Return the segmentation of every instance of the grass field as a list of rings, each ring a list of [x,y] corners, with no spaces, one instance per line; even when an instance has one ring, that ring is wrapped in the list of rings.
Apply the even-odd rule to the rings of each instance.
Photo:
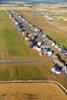
[[[4,80],[3,81],[9,80],[7,81],[14,80],[29,80],[29,79],[33,80],[37,79],[35,80],[44,79],[44,77],[39,69],[34,65],[9,65],[9,68],[6,64],[6,66],[3,67],[2,65],[0,68],[0,81]]]
[[[31,9],[30,11],[20,11],[20,15],[21,13],[24,18],[25,18],[34,25],[35,25],[41,29],[42,29],[44,33],[45,33],[54,39],[57,43],[65,46],[66,48],[67,46],[67,32],[65,32],[50,24],[45,21],[45,18],[38,16],[35,14],[34,13]],[[61,39],[60,40],[60,38],[61,38]]]
[[[62,20],[59,21],[54,23],[54,25],[60,29],[60,30],[65,31],[67,32],[67,22],[66,22]],[[58,18],[57,17],[57,19],[58,19]]]
[[[25,60],[29,59],[28,60],[34,59],[33,60],[35,59],[36,60],[38,56],[40,58],[37,53],[38,52],[36,52],[28,47],[27,44],[22,38],[21,34],[18,32],[17,31],[14,25],[7,15],[6,12],[2,11],[0,11],[0,57],[1,61],[3,59],[7,60],[5,59],[14,59]],[[14,80],[19,79],[17,80],[25,79],[23,80],[32,79],[44,79],[43,75],[41,75],[41,71],[37,68],[34,66],[36,65],[26,64],[26,67],[25,65],[9,64],[5,65],[7,64],[0,64],[0,80]],[[49,62],[47,61],[48,59],[48,57],[46,61],[46,57],[45,59],[44,57],[44,59],[46,62],[45,65],[46,66],[48,62],[49,65],[47,66],[51,66],[50,65]]]
[[[27,56],[25,57],[30,56],[30,57],[33,56],[37,56],[37,53],[35,53],[30,49],[29,48],[22,38],[21,34],[18,32],[17,31],[14,25],[7,15],[6,12],[2,11],[0,11],[0,59],[11,58],[15,58],[20,57],[18,58],[22,57]]]
[[[29,60],[33,58],[36,60],[35,58],[42,58],[38,56],[38,53],[32,50],[28,47],[26,42],[24,42],[24,40],[22,38],[21,34],[18,32],[17,32],[16,28],[12,22],[7,15],[6,12],[2,11],[0,11],[0,57],[1,61],[3,59],[23,59],[21,60],[25,59],[23,60],[29,59]],[[56,75],[51,73],[51,68],[53,65],[51,61],[45,56],[42,62],[39,62],[35,64],[29,64],[31,63],[27,64],[0,64],[0,81],[15,80],[29,80],[27,79],[36,80],[42,79],[49,80],[54,80],[59,82],[65,86],[63,87],[66,87],[67,89],[67,79],[65,74],[63,73],[59,76]],[[39,23],[38,26],[39,24],[40,26],[40,22],[35,21],[38,23]],[[33,19],[34,21],[34,17],[33,15]],[[28,12],[23,12],[26,13]]]
[[[59,75],[59,76],[53,73],[51,73],[51,67],[53,66],[50,61],[50,59],[49,61],[46,57],[44,61],[45,62],[39,63],[35,64],[37,65],[33,64],[27,64],[29,65],[23,64],[24,65],[20,64],[13,64],[15,65],[11,64],[6,64],[4,65],[0,64],[0,81],[4,81],[19,80],[52,80],[57,81],[62,84],[66,89],[67,87],[67,77],[66,79],[67,76],[63,73]]]
[[[66,95],[58,85],[51,83],[0,83],[0,89],[1,87],[0,92],[0,100],[10,100],[8,99],[13,100],[67,100],[67,96]]]

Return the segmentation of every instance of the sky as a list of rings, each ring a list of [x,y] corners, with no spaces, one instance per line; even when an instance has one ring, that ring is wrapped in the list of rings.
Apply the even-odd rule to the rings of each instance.
[[[10,1],[17,2],[31,2],[38,1],[49,2],[47,3],[52,2],[61,2],[59,3],[64,2],[64,3],[67,2],[67,0],[0,0],[0,2],[5,2],[3,1],[8,2],[12,2]]]

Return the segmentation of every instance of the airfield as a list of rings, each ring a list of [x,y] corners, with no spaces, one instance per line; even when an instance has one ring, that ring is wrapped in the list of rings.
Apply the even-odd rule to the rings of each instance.
[[[59,76],[51,72],[51,69],[54,65],[50,59],[46,56],[42,57],[43,56],[39,56],[38,52],[33,50],[34,49],[30,49],[28,45],[28,42],[25,42],[20,33],[16,28],[14,23],[9,17],[6,11],[7,10],[16,10],[16,12],[20,15],[21,15],[31,23],[31,24],[36,26],[40,28],[45,33],[54,39],[59,44],[64,45],[67,49],[67,23],[66,19],[67,17],[65,14],[67,10],[65,9],[67,8],[53,8],[52,6],[50,10],[49,7],[44,8],[42,5],[42,7],[40,6],[27,7],[28,6],[21,7],[17,7],[14,5],[8,6],[10,5],[1,5],[0,10],[0,81],[5,81],[22,80],[52,80],[57,81],[62,84],[66,89],[67,87],[67,74],[63,73],[62,72]],[[2,87],[2,91],[5,86],[8,91],[6,91],[5,89],[6,94],[10,91],[10,94],[6,96],[7,95],[4,96],[5,100],[9,100],[9,98],[11,98],[15,100],[16,98],[15,99],[12,95],[12,93],[13,95],[16,89],[18,93],[18,89],[17,88],[25,87],[25,84],[19,85],[18,83],[16,88],[14,84],[15,83],[9,84],[6,83],[1,85]],[[50,17],[56,19],[56,21],[53,20],[53,23],[50,24],[50,21],[46,20],[46,18],[42,16],[38,15],[41,14],[39,13],[45,10],[43,9],[47,10],[46,12],[49,16],[49,13],[54,12],[56,12],[57,14],[58,10],[61,14],[62,9],[63,9],[63,15],[60,14],[60,16],[58,15],[56,18],[55,14],[52,16]],[[57,91],[57,86],[55,86],[52,84],[49,86],[48,87],[46,83],[45,86],[46,89],[47,87],[49,91],[51,90],[52,86],[56,87],[56,88],[53,88],[53,90],[56,90],[56,93],[52,95],[51,95],[53,99],[54,100],[55,98],[57,92],[60,95],[62,94],[65,100],[66,100],[66,97],[64,95],[64,93],[61,93],[61,90]],[[40,84],[39,86],[35,84],[35,86],[32,82],[32,86],[30,88],[32,87],[32,92],[33,91],[32,96],[35,91],[33,89],[37,87],[36,91],[37,93],[38,91],[38,87],[43,89],[43,93],[45,90],[44,91],[43,86]],[[29,89],[29,85],[26,89],[24,88],[24,93],[19,89],[22,93],[22,94],[17,94],[19,95],[18,97],[21,98],[23,94],[28,94],[31,90],[27,92],[28,91],[25,91]],[[25,98],[20,100],[23,100],[29,98],[29,96],[25,95],[23,95],[24,97]],[[62,55],[62,58],[64,58],[66,62],[67,60],[67,56]],[[0,92],[0,95],[3,99],[3,92],[4,91]],[[2,62],[6,60],[6,61],[10,60],[12,62],[4,63],[6,62]],[[59,98],[62,100],[63,100],[62,97],[59,96],[58,98],[58,95],[56,100]],[[43,98],[44,98],[44,94],[42,94],[43,96],[40,100],[44,100]],[[11,87],[13,87],[14,90],[12,90]],[[32,98],[38,98],[36,96]],[[10,89],[10,90],[8,90],[8,86]],[[50,93],[48,93],[49,97],[50,95]],[[26,82],[26,86],[28,85]],[[46,94],[45,94],[46,96],[47,92],[46,90]],[[15,97],[16,97],[17,93],[16,95],[15,93]],[[53,93],[52,91],[51,94]],[[47,96],[46,99],[48,98]],[[49,89],[50,86],[50,90]],[[1,94],[2,92],[2,96]],[[38,93],[37,95],[39,95]],[[3,100],[2,98],[1,100]]]

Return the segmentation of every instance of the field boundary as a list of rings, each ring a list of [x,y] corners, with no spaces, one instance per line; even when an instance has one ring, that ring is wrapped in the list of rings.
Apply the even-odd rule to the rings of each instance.
[[[29,58],[25,59],[27,58],[21,59],[2,59],[0,60],[0,64],[25,64],[32,63],[30,64],[42,62],[44,61],[44,58],[32,57],[34,58],[31,58],[27,59]]]
[[[7,83],[52,83],[58,85],[62,90],[63,91],[64,91],[67,96],[67,89],[65,88],[64,87],[64,86],[59,83],[60,82],[49,80],[16,80],[18,81],[15,80],[13,81],[0,81],[0,83],[4,83],[2,84]]]

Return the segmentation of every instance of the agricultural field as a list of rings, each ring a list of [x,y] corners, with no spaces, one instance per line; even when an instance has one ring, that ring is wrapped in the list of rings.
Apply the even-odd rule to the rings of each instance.
[[[67,88],[67,79],[65,74],[64,73],[60,74],[60,76],[57,75],[51,72],[51,67],[53,66],[50,61],[50,59],[49,61],[46,57],[43,62],[34,64],[28,64],[30,63],[26,64],[0,64],[0,81],[6,81],[21,80],[52,80],[56,81],[60,83],[66,88]]]
[[[13,60],[11,61],[15,60],[16,61],[14,65],[14,63],[10,64],[1,64],[1,61],[0,64],[0,78],[1,82],[3,80],[16,80],[16,79],[20,80],[25,79],[23,80],[32,79],[44,79],[44,77],[45,76],[41,75],[41,71],[37,68],[36,68],[35,64],[42,62],[45,60],[46,64],[44,65],[47,66],[47,62],[49,67],[50,65],[49,61],[48,63],[48,59],[47,57],[45,58],[44,59],[39,57],[37,52],[36,52],[28,47],[28,45],[23,39],[20,33],[21,32],[17,32],[16,28],[12,22],[7,15],[5,11],[0,11],[0,61],[5,60]],[[18,59],[21,63],[20,63],[17,65],[16,63]],[[24,64],[26,65],[23,65]],[[10,66],[12,67],[9,67]]]
[[[43,57],[39,57],[38,53],[28,47],[28,43],[25,42],[20,33],[19,31],[18,33],[14,24],[9,18],[9,17],[6,13],[5,11],[0,11],[0,61],[3,60],[18,60],[18,59],[23,61],[22,64],[18,63],[19,64],[14,63],[10,64],[1,64],[0,62],[0,81],[4,81],[19,80],[54,80],[60,82],[66,89],[67,87],[67,79],[65,74],[63,72],[60,76],[54,75],[56,74],[51,73],[51,67],[54,66],[50,60],[51,59],[48,59],[45,55],[44,59]],[[28,21],[29,19],[32,23],[34,22],[35,24],[37,23],[38,26],[42,27],[41,24],[41,22],[37,20],[36,19],[36,16],[31,17],[33,16],[31,15],[32,16],[28,15],[33,13],[32,11],[26,12],[28,11],[24,11],[22,12],[23,16],[27,18],[28,16]],[[35,65],[35,63],[33,63],[33,60],[35,60],[36,62],[37,58],[38,60]],[[40,18],[38,18],[42,20],[44,19]],[[44,29],[44,26],[42,23],[43,27]],[[35,23],[35,21],[36,21],[36,23]],[[26,61],[26,65],[25,63]]]
[[[60,27],[63,25],[60,25],[60,24],[63,24],[65,29],[66,28],[67,23],[63,21],[62,21],[56,24],[56,26],[55,25],[52,25],[46,22],[45,18],[42,17],[41,16],[39,16],[34,13],[35,12],[34,10],[29,10],[29,11],[27,11],[25,10],[25,11],[19,11],[20,13],[24,18],[26,18],[28,21],[31,22],[33,25],[35,25],[41,29],[42,29],[45,34],[49,35],[50,37],[52,37],[52,39],[54,39],[59,44],[64,46],[67,47],[67,31],[62,30]],[[58,26],[58,27],[57,27]],[[63,27],[62,27],[63,28]],[[60,39],[61,38],[61,39]]]
[[[58,29],[64,31],[62,32],[67,32],[67,22],[63,20],[60,19],[59,21],[53,22],[53,25],[58,28]],[[58,17],[57,20],[59,19]]]
[[[9,9],[10,11],[11,9],[18,10],[30,10],[30,8],[25,6],[13,4],[8,5],[10,4],[1,4],[0,6],[0,10],[5,10],[5,11]]]
[[[67,100],[67,96],[66,95],[59,86],[53,83],[24,83],[20,82],[22,83],[17,82],[19,83],[15,82],[17,83],[10,82],[12,83],[7,82],[9,83],[6,82],[4,83],[0,83],[0,89],[1,87],[0,92],[0,100],[10,100],[8,99],[13,100]],[[4,89],[5,87],[5,91]]]

